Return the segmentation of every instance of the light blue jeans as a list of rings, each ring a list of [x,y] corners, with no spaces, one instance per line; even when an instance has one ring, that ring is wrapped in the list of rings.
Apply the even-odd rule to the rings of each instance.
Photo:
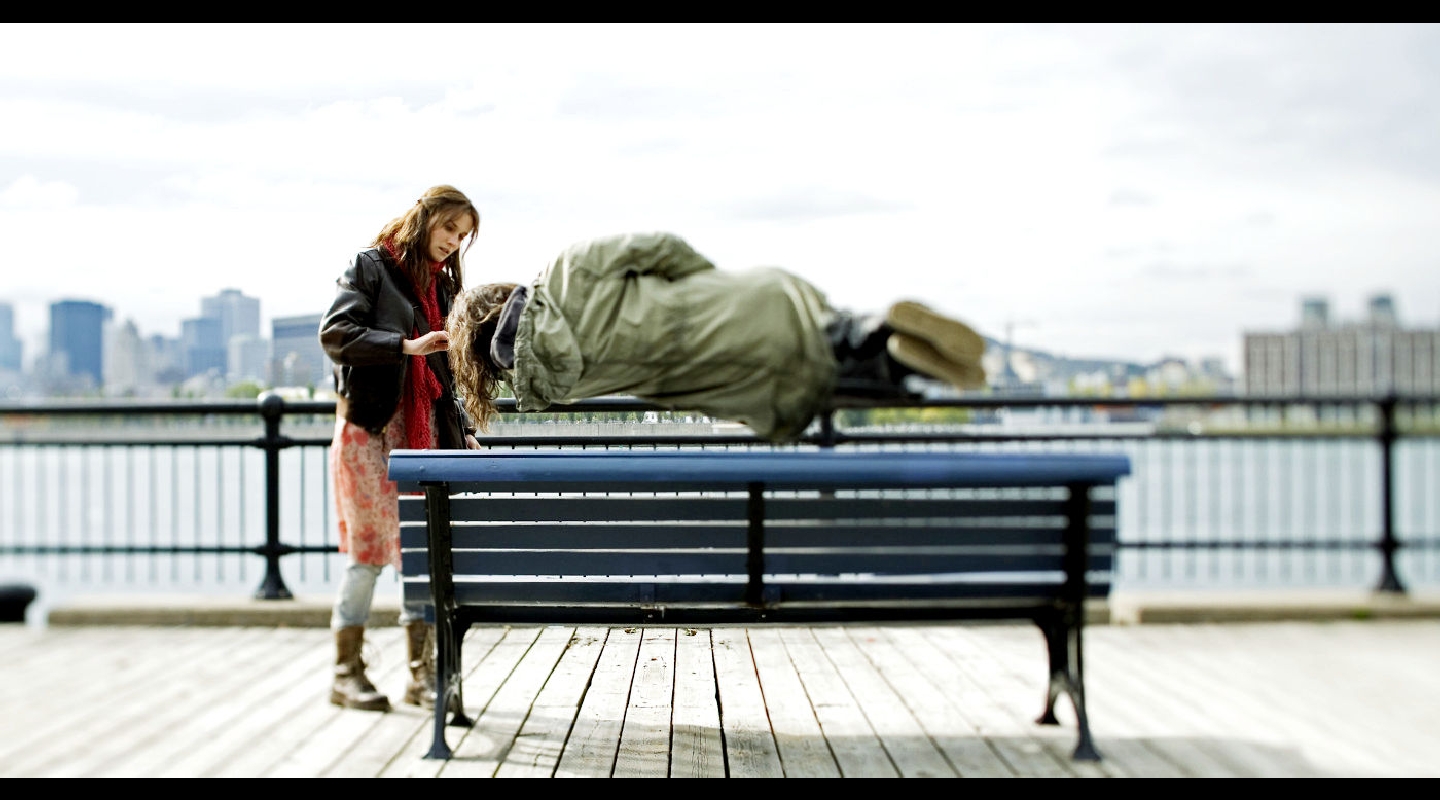
[[[382,571],[382,567],[351,562],[348,566],[342,578],[337,599],[332,612],[331,628],[337,630],[344,627],[365,626],[369,618],[377,578]],[[424,603],[405,603],[402,583],[401,588],[402,594],[399,621],[402,626],[414,622],[424,621]]]

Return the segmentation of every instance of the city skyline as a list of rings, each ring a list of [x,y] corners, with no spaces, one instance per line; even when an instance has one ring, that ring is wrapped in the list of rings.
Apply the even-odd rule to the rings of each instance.
[[[1242,370],[1231,372],[1220,357],[1164,356],[1150,363],[1131,359],[1073,359],[991,337],[986,362],[990,389],[1065,394],[1073,392],[1190,391],[1329,394],[1366,393],[1398,387],[1403,392],[1440,392],[1440,329],[1407,326],[1392,295],[1381,293],[1367,297],[1364,316],[1331,316],[1332,297],[1300,295],[1292,321],[1246,328],[1237,333],[1245,353]],[[143,334],[133,320],[100,303],[69,298],[53,301],[50,316],[62,326],[84,323],[88,333],[49,332],[50,348],[32,355],[23,371],[47,395],[94,391],[110,396],[155,396],[182,384],[203,394],[213,394],[243,383],[265,387],[307,386],[325,392],[331,366],[318,344],[317,331],[321,313],[271,318],[263,330],[260,324],[262,301],[231,286],[199,298],[200,316],[182,320],[180,335]],[[13,315],[10,303],[0,297],[0,379],[5,377]],[[0,389],[14,397],[14,374]]]
[[[46,346],[14,353],[12,303],[0,297],[0,395],[27,384],[30,392],[47,395],[98,392],[112,396],[157,394],[164,389],[199,378],[228,387],[244,383],[272,386],[308,385],[323,390],[331,366],[319,345],[317,334],[321,313],[286,317],[270,316],[262,327],[262,301],[230,286],[198,298],[199,314],[180,320],[180,330],[174,335],[142,330],[133,318],[119,313],[117,308],[91,300],[64,297],[49,303],[50,323],[46,332]]]
[[[1291,313],[1283,319],[1247,324],[1236,330],[1233,352],[1218,351],[1191,355],[1176,353],[1160,353],[1152,358],[1124,352],[1088,356],[1066,353],[1066,358],[1151,363],[1177,359],[1197,364],[1212,359],[1219,359],[1228,371],[1237,375],[1244,371],[1245,335],[1252,333],[1287,330],[1305,322],[1317,302],[1324,307],[1327,319],[1337,325],[1362,324],[1372,313],[1371,303],[1377,298],[1385,298],[1391,314],[1402,323],[1414,327],[1426,327],[1425,321],[1406,318],[1404,305],[1391,291],[1375,290],[1362,295],[1337,298],[1321,293],[1297,293],[1293,298]],[[114,314],[116,322],[133,322],[145,337],[161,336],[183,340],[185,323],[204,316],[205,299],[214,299],[227,292],[234,292],[259,301],[258,325],[261,330],[269,330],[277,316],[265,312],[264,298],[254,297],[233,285],[214,289],[214,296],[199,296],[194,301],[199,310],[192,316],[179,319],[177,333],[168,333],[153,326],[147,327],[137,318],[105,304]],[[32,360],[45,352],[43,346],[51,335],[48,326],[32,330],[27,338],[16,323],[12,333],[23,345],[25,371],[33,368]],[[1051,353],[1056,351],[1014,338],[1019,329],[1023,338],[1025,328],[1036,324],[1027,320],[998,331],[980,330],[985,337],[1002,344],[1009,342],[1029,350]],[[100,302],[92,298],[76,295],[55,298],[44,303],[46,310],[54,303],[64,301]],[[328,305],[328,301],[311,313],[320,315]],[[15,303],[0,295],[0,303],[7,303],[13,308]],[[288,314],[281,317],[305,316],[303,314]],[[1430,323],[1429,327],[1440,327],[1440,323]]]
[[[1232,361],[1225,352],[1202,353],[1191,357],[1177,353],[1163,353],[1148,359],[1129,353],[1086,356],[1066,355],[1081,360],[1104,360],[1149,363],[1178,359],[1198,364],[1209,359],[1220,359],[1231,372],[1238,374],[1243,371],[1244,338],[1246,334],[1289,329],[1309,321],[1317,304],[1324,309],[1325,319],[1338,325],[1361,324],[1374,313],[1373,304],[1381,297],[1392,319],[1413,328],[1426,326],[1405,317],[1403,305],[1390,291],[1374,291],[1359,297],[1335,298],[1325,294],[1303,293],[1294,296],[1290,315],[1283,319],[1247,324],[1235,331],[1235,352],[1241,357]],[[117,322],[132,321],[143,335],[181,339],[185,336],[184,325],[188,322],[205,316],[205,304],[231,292],[256,301],[256,327],[267,331],[276,317],[264,312],[264,300],[232,286],[216,287],[213,295],[198,297],[195,302],[199,310],[192,316],[179,320],[179,331],[173,334],[143,326],[137,318],[109,305]],[[35,331],[30,341],[21,336],[17,326],[13,333],[25,344],[24,369],[31,369],[33,359],[44,352],[44,348],[36,348],[35,343],[44,343],[51,336],[48,327]],[[1012,343],[1030,350],[1054,352],[1046,348],[1015,341],[1013,327],[1004,331],[981,331],[982,335],[1000,344]],[[58,297],[46,303],[46,308],[57,302],[68,301],[99,302],[79,296]],[[0,304],[15,305],[8,298],[0,296]],[[314,309],[313,314],[321,314],[328,305]]]

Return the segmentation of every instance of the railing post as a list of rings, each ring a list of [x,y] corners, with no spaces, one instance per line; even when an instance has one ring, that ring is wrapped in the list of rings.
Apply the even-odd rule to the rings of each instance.
[[[820,428],[819,446],[823,448],[834,448],[836,441],[836,431],[833,417],[834,413],[834,409],[827,409],[819,416]]]
[[[1382,531],[1378,545],[1382,560],[1382,574],[1376,592],[1402,593],[1406,592],[1395,570],[1395,554],[1399,547],[1393,527],[1393,475],[1394,443],[1397,438],[1395,424],[1396,395],[1392,392],[1379,401],[1381,423],[1379,432],[1380,450]]]
[[[280,450],[288,444],[280,435],[280,427],[284,412],[284,399],[271,391],[259,395],[259,411],[263,419],[265,434],[259,445],[265,450],[266,462],[266,542],[260,553],[266,557],[266,572],[261,585],[254,594],[255,599],[268,600],[293,599],[293,594],[285,585],[281,575],[279,558],[290,550],[281,546],[279,526],[280,500],[280,469],[279,460]]]

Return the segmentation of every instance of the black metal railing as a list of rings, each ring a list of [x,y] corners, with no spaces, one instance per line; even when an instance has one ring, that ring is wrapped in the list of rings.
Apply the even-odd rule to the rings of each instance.
[[[302,554],[328,556],[338,552],[328,514],[328,473],[283,465],[282,454],[294,449],[328,455],[335,405],[331,400],[290,400],[268,393],[256,401],[174,402],[61,402],[0,404],[0,530],[0,558],[100,559],[216,555],[262,558],[265,570],[254,597],[284,600],[294,596],[282,575],[282,559]],[[1140,398],[987,396],[898,400],[885,407],[895,419],[873,425],[876,409],[843,406],[824,416],[793,447],[940,447],[958,449],[1049,447],[1120,449],[1152,444],[1193,449],[1201,443],[1304,442],[1317,450],[1322,443],[1353,442],[1372,444],[1378,465],[1378,505],[1372,531],[1353,531],[1343,536],[1175,535],[1174,524],[1155,524],[1119,542],[1122,554],[1189,553],[1192,565],[1201,553],[1257,551],[1369,553],[1378,559],[1377,592],[1405,593],[1396,560],[1403,551],[1432,552],[1438,548],[1432,510],[1421,526],[1402,537],[1396,529],[1396,450],[1401,441],[1425,442],[1428,448],[1412,471],[1418,498],[1434,495],[1430,468],[1440,452],[1436,397],[1335,397],[1313,398],[1230,396]],[[516,412],[511,401],[500,401],[503,422],[531,422],[483,438],[488,447],[772,447],[744,430],[658,424],[613,425],[617,419],[681,415],[633,398],[600,398],[527,414]],[[202,459],[192,455],[194,495],[187,500],[180,488],[180,452],[216,451],[210,467],[215,488],[201,490]],[[243,457],[226,473],[220,451],[257,453],[262,463],[264,495],[253,497]],[[203,539],[205,504],[214,501],[212,528],[223,533],[228,507],[239,515],[235,542]],[[94,461],[83,456],[95,449],[129,451],[125,464],[101,458],[101,488],[93,486]],[[1066,416],[1072,424],[1008,425],[1004,422],[1026,412]],[[306,522],[317,510],[305,494],[318,482],[321,541],[306,541]],[[246,540],[245,510],[257,505],[263,509],[263,541]],[[1174,506],[1167,473],[1166,488],[1136,493],[1138,505]],[[299,518],[286,529],[281,513],[299,494]],[[181,501],[189,503],[194,519],[182,536]],[[1150,459],[1142,459],[1130,480],[1145,480]],[[1353,451],[1329,454],[1332,462],[1361,456]],[[79,459],[43,456],[42,452],[81,453]],[[159,486],[162,468],[172,477],[169,491]],[[122,516],[128,541],[114,540]],[[147,451],[143,469],[135,465],[135,450]],[[154,454],[162,448],[171,458],[168,468]],[[172,503],[168,514],[157,509],[162,497]],[[169,542],[163,541],[162,521],[173,530]],[[599,418],[611,424],[582,426]],[[150,501],[147,513],[136,494]],[[1184,480],[1199,482],[1197,470]]]

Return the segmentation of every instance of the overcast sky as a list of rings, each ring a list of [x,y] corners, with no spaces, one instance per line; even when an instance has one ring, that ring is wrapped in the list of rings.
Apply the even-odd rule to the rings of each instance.
[[[837,306],[869,311],[901,297],[918,297],[995,337],[1066,356],[1136,359],[1219,357],[1238,370],[1243,331],[1293,328],[1303,296],[1328,297],[1333,320],[1359,320],[1371,294],[1392,294],[1403,325],[1435,328],[1440,310],[1440,26],[1431,25],[201,25],[9,25],[0,26],[0,227],[6,243],[0,299],[14,304],[28,359],[45,348],[49,302],[67,298],[100,301],[148,334],[179,335],[181,320],[200,315],[200,298],[230,287],[260,298],[265,335],[272,317],[323,312],[347,260],[431,184],[451,183],[481,208],[482,230],[467,259],[466,283],[532,279],[559,250],[579,239],[634,230],[673,230],[722,268],[781,265],[817,283]]]

